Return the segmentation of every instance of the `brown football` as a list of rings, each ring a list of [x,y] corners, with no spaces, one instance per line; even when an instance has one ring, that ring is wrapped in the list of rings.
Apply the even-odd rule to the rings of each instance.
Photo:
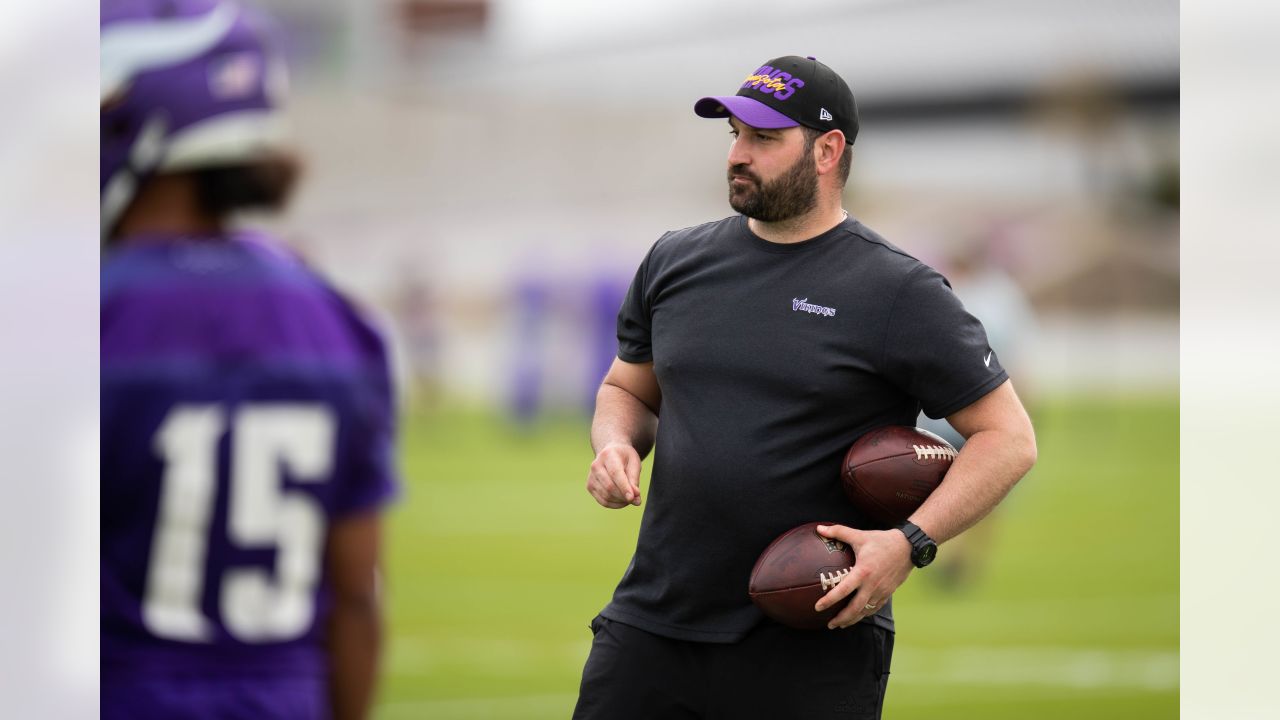
[[[906,521],[942,482],[958,452],[952,445],[937,435],[919,428],[906,426],[885,426],[868,432],[856,440],[846,454],[842,470],[843,487],[846,495],[865,516],[883,528],[895,527]]]
[[[816,532],[816,526],[835,524],[811,522],[792,529],[775,539],[760,555],[752,572],[749,584],[749,595],[752,602],[771,618],[790,627],[801,629],[825,629],[827,623],[847,604],[847,600],[820,613],[814,610],[814,606],[855,564],[854,552],[846,543],[821,536]]]

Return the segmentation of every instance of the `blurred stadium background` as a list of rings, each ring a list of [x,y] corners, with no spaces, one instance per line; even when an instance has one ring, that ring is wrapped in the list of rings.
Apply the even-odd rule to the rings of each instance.
[[[1178,3],[1170,0],[915,0],[592,3],[545,0],[259,0],[284,30],[294,71],[294,124],[309,172],[279,232],[391,329],[404,391],[404,498],[392,514],[388,545],[389,643],[379,718],[563,718],[570,712],[589,643],[588,620],[607,600],[631,553],[639,511],[603,512],[582,489],[590,453],[585,435],[595,386],[612,354],[612,317],[639,259],[661,232],[728,215],[723,179],[726,129],[691,115],[694,98],[732,90],[737,79],[769,57],[787,53],[816,56],[847,77],[864,116],[845,207],[892,241],[955,278],[958,292],[1007,338],[994,341],[1027,399],[1040,433],[1041,463],[979,536],[954,553],[967,561],[917,575],[898,595],[899,630],[887,718],[1136,718],[1175,717],[1178,703],[1178,480],[1179,116]]]
[[[871,226],[945,272],[962,257],[977,257],[1011,277],[1036,310],[1036,341],[1019,348],[1021,385],[1047,391],[1167,390],[1177,376],[1178,3],[1165,0],[1057,2],[1045,0],[794,2],[783,13],[767,3],[699,0],[611,4],[541,0],[260,0],[285,29],[294,72],[296,133],[309,161],[309,175],[280,231],[397,330],[401,371],[416,407],[430,408],[447,398],[535,416],[542,410],[587,407],[611,330],[606,322],[641,256],[661,232],[729,214],[721,181],[727,140],[720,124],[697,122],[689,109],[696,96],[730,90],[746,66],[784,52],[814,54],[846,75],[859,100],[864,121],[846,205]]]

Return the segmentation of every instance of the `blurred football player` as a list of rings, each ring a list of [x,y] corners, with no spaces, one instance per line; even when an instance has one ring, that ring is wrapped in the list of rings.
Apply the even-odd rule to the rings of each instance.
[[[211,0],[104,0],[101,6],[101,204],[104,257],[101,272],[101,713],[103,718],[358,718],[367,716],[374,688],[381,630],[378,583],[379,511],[395,491],[393,399],[383,341],[351,305],[269,236],[231,227],[231,216],[244,209],[279,210],[297,175],[280,120],[284,70],[259,21],[234,3]]]

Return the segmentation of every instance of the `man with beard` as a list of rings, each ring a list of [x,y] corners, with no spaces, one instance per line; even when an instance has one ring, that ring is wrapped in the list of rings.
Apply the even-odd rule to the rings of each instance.
[[[852,218],[840,206],[859,124],[854,99],[843,79],[816,59],[788,56],[773,60],[749,74],[735,96],[701,98],[693,109],[702,117],[727,118],[733,140],[728,157],[729,205],[741,215],[665,234],[645,256],[618,316],[618,356],[600,387],[590,439],[596,452],[586,489],[606,509],[641,505],[640,461],[656,445],[652,482],[635,553],[611,601],[590,624],[595,638],[583,674],[575,718],[880,718],[895,632],[889,597],[914,568],[927,565],[939,543],[954,537],[987,514],[1035,462],[1032,427],[979,322],[965,311],[943,277]],[[876,426],[913,424],[921,408],[932,417],[946,417],[968,440],[943,485],[901,528],[873,532],[843,496],[838,473],[843,453],[857,437]],[[825,536],[849,543],[858,557],[855,569],[816,605],[816,612],[853,597],[825,631],[793,630],[766,619],[747,597],[748,578],[757,556],[777,535],[815,519],[837,523],[820,529]]]

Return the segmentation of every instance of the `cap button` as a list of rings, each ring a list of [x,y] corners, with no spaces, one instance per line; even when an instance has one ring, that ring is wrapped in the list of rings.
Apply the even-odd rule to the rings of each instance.
[[[816,57],[812,56],[807,56],[808,57],[805,59],[814,60],[816,61]]]

